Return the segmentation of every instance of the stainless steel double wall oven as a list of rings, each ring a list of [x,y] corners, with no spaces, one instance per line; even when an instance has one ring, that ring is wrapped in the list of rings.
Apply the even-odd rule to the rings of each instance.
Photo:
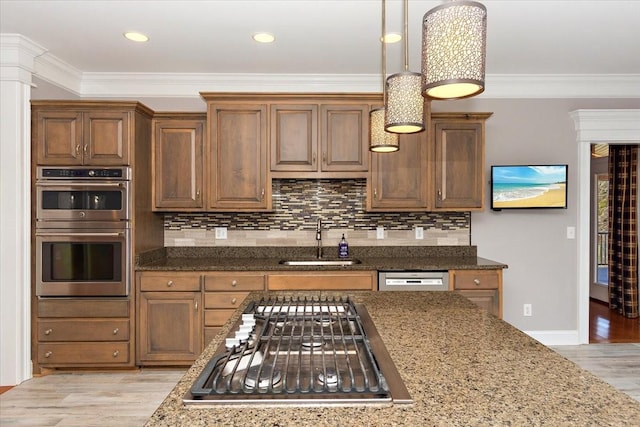
[[[38,296],[45,297],[68,296],[127,296],[130,288],[130,228],[131,212],[129,202],[131,171],[129,167],[90,168],[85,167],[38,167],[36,185],[36,291]]]

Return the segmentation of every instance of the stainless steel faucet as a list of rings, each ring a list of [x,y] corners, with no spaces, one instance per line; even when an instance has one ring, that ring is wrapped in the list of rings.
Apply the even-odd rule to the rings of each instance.
[[[317,223],[316,231],[317,251],[317,257],[318,259],[322,258],[322,222],[320,218],[318,218]]]

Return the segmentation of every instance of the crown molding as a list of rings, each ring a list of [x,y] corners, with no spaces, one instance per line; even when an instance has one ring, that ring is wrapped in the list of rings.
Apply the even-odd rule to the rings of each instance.
[[[607,110],[595,109],[582,109],[570,112],[570,117],[574,120],[575,128],[577,135],[577,140],[588,144],[594,142],[603,142],[626,141],[632,143],[637,143],[640,139],[640,109],[611,109]]]
[[[80,97],[124,97],[128,98],[145,97],[177,97],[184,98],[199,97],[200,92],[343,92],[381,93],[381,77],[377,74],[266,74],[252,73],[248,74],[180,73],[121,73],[83,72],[50,54],[43,47],[42,52],[34,58],[34,75],[67,90]],[[640,74],[567,75],[547,74],[487,74],[486,79],[486,90],[477,97],[482,99],[573,98],[640,98]],[[28,39],[18,35],[2,35],[2,48],[5,53],[5,43],[19,37],[24,45],[39,46],[34,43],[25,44]],[[4,56],[1,61],[4,68],[5,62]]]
[[[35,68],[34,62],[36,58],[44,54],[47,50],[42,46],[19,34],[0,34],[0,79],[3,81],[19,81],[28,84],[32,84],[32,78]]]

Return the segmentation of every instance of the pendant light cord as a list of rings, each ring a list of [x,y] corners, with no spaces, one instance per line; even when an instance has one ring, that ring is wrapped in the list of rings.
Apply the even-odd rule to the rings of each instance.
[[[404,0],[403,7],[403,11],[404,25],[403,29],[404,33],[404,62],[405,72],[408,71],[408,0]]]
[[[386,32],[386,1],[382,0],[382,34],[381,38],[382,48],[382,78],[383,96],[383,100],[386,99],[386,42],[385,38]]]

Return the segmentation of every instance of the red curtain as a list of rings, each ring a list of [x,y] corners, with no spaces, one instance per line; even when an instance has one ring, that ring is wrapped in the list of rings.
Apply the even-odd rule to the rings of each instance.
[[[637,214],[638,192],[638,145],[617,145],[611,144],[609,148],[609,292],[610,308],[629,318],[638,318],[639,314],[638,305],[638,218]]]

